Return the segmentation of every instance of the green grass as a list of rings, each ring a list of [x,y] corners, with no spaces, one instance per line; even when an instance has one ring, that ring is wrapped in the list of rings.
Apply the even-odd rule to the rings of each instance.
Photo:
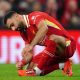
[[[53,72],[45,76],[29,77],[21,77],[17,75],[17,71],[14,64],[0,64],[0,80],[80,80],[80,65],[73,65],[73,71],[74,73],[72,77],[68,77],[61,74],[63,73],[59,70]]]

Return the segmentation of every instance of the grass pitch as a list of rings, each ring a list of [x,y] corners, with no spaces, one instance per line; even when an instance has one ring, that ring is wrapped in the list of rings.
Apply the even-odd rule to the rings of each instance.
[[[62,74],[61,70],[58,70],[51,73],[45,76],[29,77],[22,77],[18,76],[16,68],[14,64],[0,64],[0,80],[80,80],[80,65],[73,65],[73,71],[74,73],[72,77],[68,77],[63,75]]]

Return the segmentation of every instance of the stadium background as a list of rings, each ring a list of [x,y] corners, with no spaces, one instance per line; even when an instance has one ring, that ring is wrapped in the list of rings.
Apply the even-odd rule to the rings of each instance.
[[[1,66],[2,66],[3,68],[3,63],[5,67],[6,63],[10,65],[13,63],[15,63],[21,59],[21,51],[22,49],[25,45],[23,39],[21,38],[19,33],[14,31],[11,31],[8,29],[6,27],[3,23],[3,18],[6,13],[7,12],[12,10],[17,12],[21,14],[26,14],[27,12],[27,14],[33,11],[42,11],[47,13],[56,19],[63,25],[65,29],[67,29],[72,36],[76,39],[77,44],[75,53],[73,57],[71,58],[74,64],[80,64],[80,0],[0,0],[0,65]],[[36,46],[35,50],[39,47],[39,51],[34,52],[36,53],[36,54],[44,48],[40,46],[37,46]],[[1,76],[0,77],[0,80],[6,80],[2,78],[1,77]],[[0,70],[1,71],[1,68],[2,67],[0,67]],[[9,68],[7,66],[7,68],[5,70]],[[14,64],[13,67],[15,67]],[[76,65],[74,68],[76,67],[77,69]],[[1,72],[0,71],[0,74],[1,75]],[[11,77],[10,80],[12,80]],[[79,66],[78,68],[80,69]],[[7,74],[9,74],[8,72]]]

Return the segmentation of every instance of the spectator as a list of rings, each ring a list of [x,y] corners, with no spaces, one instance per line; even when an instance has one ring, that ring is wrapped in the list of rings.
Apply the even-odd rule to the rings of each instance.
[[[28,13],[33,11],[32,8],[35,2],[35,0],[26,0],[28,4],[28,8],[27,9]]]
[[[46,8],[45,12],[47,13],[53,17],[57,18],[55,17],[57,17],[57,13],[58,7],[56,0],[47,0],[46,4]]]
[[[64,11],[64,1],[66,0],[57,0],[58,7],[57,16],[58,20],[60,21],[62,15]]]
[[[11,2],[12,6],[12,10],[17,12],[20,13],[21,11],[19,6],[20,6],[21,1],[25,1],[23,0],[9,0],[7,1]]]
[[[32,9],[34,11],[42,11],[41,4],[40,3],[36,1],[37,2],[34,2]]]
[[[79,28],[80,30],[80,0],[0,0],[0,24],[0,28],[2,28],[1,26],[3,26],[2,19],[7,11],[12,10],[22,14],[25,13],[29,13],[33,11],[43,11],[54,17],[60,21],[65,27],[65,28],[69,28],[73,29],[74,28]],[[73,26],[75,27],[70,27]]]
[[[62,17],[61,22],[65,27],[65,28],[69,28],[67,27],[69,26],[73,16],[76,14],[77,8],[77,1],[75,0],[65,0],[65,9]]]
[[[80,17],[80,0],[78,0],[78,8],[77,12]]]
[[[24,13],[32,10],[27,10],[29,9],[29,5],[27,1],[23,0],[22,0],[19,2],[17,7],[19,8],[20,12],[20,13]]]
[[[44,12],[45,10],[46,5],[45,4],[47,0],[35,0],[41,4],[42,11]]]
[[[12,4],[16,1],[14,0],[5,0],[11,3]]]
[[[0,3],[0,28],[4,27],[3,26],[3,24],[2,20],[7,11],[9,11],[11,8],[11,4],[8,2],[4,0],[1,0]]]

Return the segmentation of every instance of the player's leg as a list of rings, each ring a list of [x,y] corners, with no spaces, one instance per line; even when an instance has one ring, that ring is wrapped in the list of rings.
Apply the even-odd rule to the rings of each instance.
[[[65,58],[68,59],[68,57],[65,57],[65,53],[64,53],[64,56],[62,54],[61,57],[59,57],[58,59],[53,59],[56,60],[56,62],[61,62],[64,61]],[[48,67],[47,68],[45,68],[45,74],[46,74],[56,69],[58,69],[58,67],[55,68],[54,66],[52,66],[52,69],[48,70]],[[70,62],[68,60],[65,62],[65,66],[69,66],[66,68],[69,69],[70,66]],[[44,70],[44,67],[43,67],[43,70]],[[57,61],[57,60],[59,60],[59,61]],[[53,62],[55,62],[54,60]],[[47,72],[46,72],[47,69]],[[64,58],[64,59],[63,58]],[[62,60],[61,59],[62,59]],[[54,63],[55,64],[55,63]],[[54,67],[54,68],[53,68]],[[39,70],[38,70],[39,71]],[[30,71],[31,72],[31,71]],[[67,73],[66,73],[67,74]],[[70,75],[69,76],[70,76]]]
[[[21,76],[36,76],[36,75],[32,69],[34,69],[35,66],[36,68],[38,61],[36,60],[40,60],[37,58],[40,56],[35,56],[37,57],[33,58],[32,62],[30,62],[30,64],[27,69],[28,70],[24,69],[26,70],[18,70],[18,75]],[[64,63],[53,64],[52,62],[50,63],[51,62],[47,62],[47,65],[46,63],[40,75],[41,76],[43,76],[55,70],[61,69],[61,71],[64,67]],[[57,60],[55,59],[54,59],[55,61]],[[50,61],[51,61],[51,60],[50,59]]]
[[[69,75],[67,76],[72,76],[72,72],[73,74],[72,69],[71,63],[72,64],[70,60],[69,59],[69,58],[73,56],[74,53],[76,48],[76,44],[74,40],[73,40],[69,43],[71,44],[66,47],[63,57],[64,55],[66,59],[67,57],[68,59],[66,62],[64,66],[63,72],[65,72],[63,73]]]
[[[53,65],[45,66],[43,70],[40,75],[41,76],[43,76],[52,72],[59,69],[59,64],[57,64]]]
[[[42,55],[38,63],[37,67],[34,68],[34,70],[35,70],[37,75],[39,75],[42,71],[44,66],[47,62],[49,59],[53,58],[55,54],[53,53],[55,53],[57,44],[51,40],[47,40],[46,43],[46,47],[42,52],[41,51]]]
[[[60,57],[53,56],[55,57],[51,58],[50,57],[46,63],[47,64],[47,62],[50,62],[49,65],[50,66],[46,66],[45,63],[41,72],[40,72],[38,68],[37,72],[38,70],[37,74],[43,73],[42,74],[44,73],[44,75],[49,73],[55,70],[59,69],[59,64],[57,63],[64,64],[63,68],[64,70],[62,71],[66,70],[66,72],[65,73],[69,76],[73,75],[72,74],[70,61],[67,59],[70,57],[66,57],[65,52],[63,55],[62,53]],[[61,63],[61,62],[65,62],[66,63]],[[51,67],[50,65],[51,63],[52,65]],[[52,59],[52,61],[50,60]],[[43,56],[43,53],[42,54]],[[41,57],[42,57],[42,56],[41,55]],[[45,57],[45,59],[46,59],[46,58]],[[43,60],[44,60],[44,59],[43,58]],[[42,62],[43,62],[43,61],[42,60]],[[55,64],[56,64],[56,65],[55,66]],[[66,68],[66,66],[67,66],[67,67]],[[35,69],[35,68],[34,67],[34,69]],[[49,68],[50,68],[50,69],[49,70]],[[28,71],[27,70],[27,72],[28,72]]]
[[[46,46],[45,50],[43,50],[42,54],[42,58],[41,56],[40,60],[37,66],[37,67],[34,68],[34,70],[35,70],[37,75],[39,75],[43,69],[44,65],[46,64],[49,59],[54,58],[55,55],[56,57],[56,51],[57,53],[56,47],[57,49],[58,43],[60,43],[61,42],[63,45],[64,46],[60,45],[63,47],[60,47],[58,52],[61,52],[59,53],[63,52],[63,51],[65,47],[64,48],[65,42],[65,38],[60,36],[55,35],[51,35],[50,38],[51,39],[46,40],[45,44]],[[61,48],[61,49],[60,50],[60,48]],[[58,42],[58,41],[59,41],[59,42]]]
[[[40,75],[42,76],[42,75],[45,75],[51,72],[59,69],[62,70],[62,72],[64,75],[67,75],[67,76],[72,76],[73,73],[72,73],[72,69],[71,69],[72,67],[71,67],[71,64],[69,60],[64,60],[64,62],[63,62],[60,60],[60,61],[57,61],[57,59],[55,59],[55,60],[57,64],[55,64],[54,62],[53,63],[51,62],[50,64],[44,66],[43,69]],[[57,63],[57,62],[60,62],[60,63]],[[61,61],[61,62],[60,61]],[[34,68],[34,67],[33,68]]]
[[[40,75],[41,76],[43,76],[53,71],[60,69],[62,70],[64,67],[64,63],[60,63],[58,64],[52,65],[48,65],[44,66],[43,70]],[[21,76],[36,76],[35,72],[33,71],[35,70],[31,70],[36,66],[37,66],[37,64],[33,62],[31,62],[30,65],[27,70],[18,70],[18,75]]]
[[[76,42],[73,40],[71,40],[70,45],[66,46],[65,52],[65,56],[68,58],[72,57],[76,49]]]
[[[61,69],[61,71],[64,67],[64,65],[65,63],[57,63],[61,61],[62,62],[63,60],[62,61],[57,58],[59,57],[54,57],[53,59],[49,59],[47,62],[47,64],[45,64],[42,71],[40,75],[45,75],[55,70]],[[39,54],[35,56],[32,60],[32,61],[28,67],[28,70],[19,70],[18,73],[20,76],[32,76],[36,75],[33,70],[30,69],[33,69],[36,65],[37,67],[37,64],[42,54]],[[65,61],[66,61],[66,60],[65,59]]]

